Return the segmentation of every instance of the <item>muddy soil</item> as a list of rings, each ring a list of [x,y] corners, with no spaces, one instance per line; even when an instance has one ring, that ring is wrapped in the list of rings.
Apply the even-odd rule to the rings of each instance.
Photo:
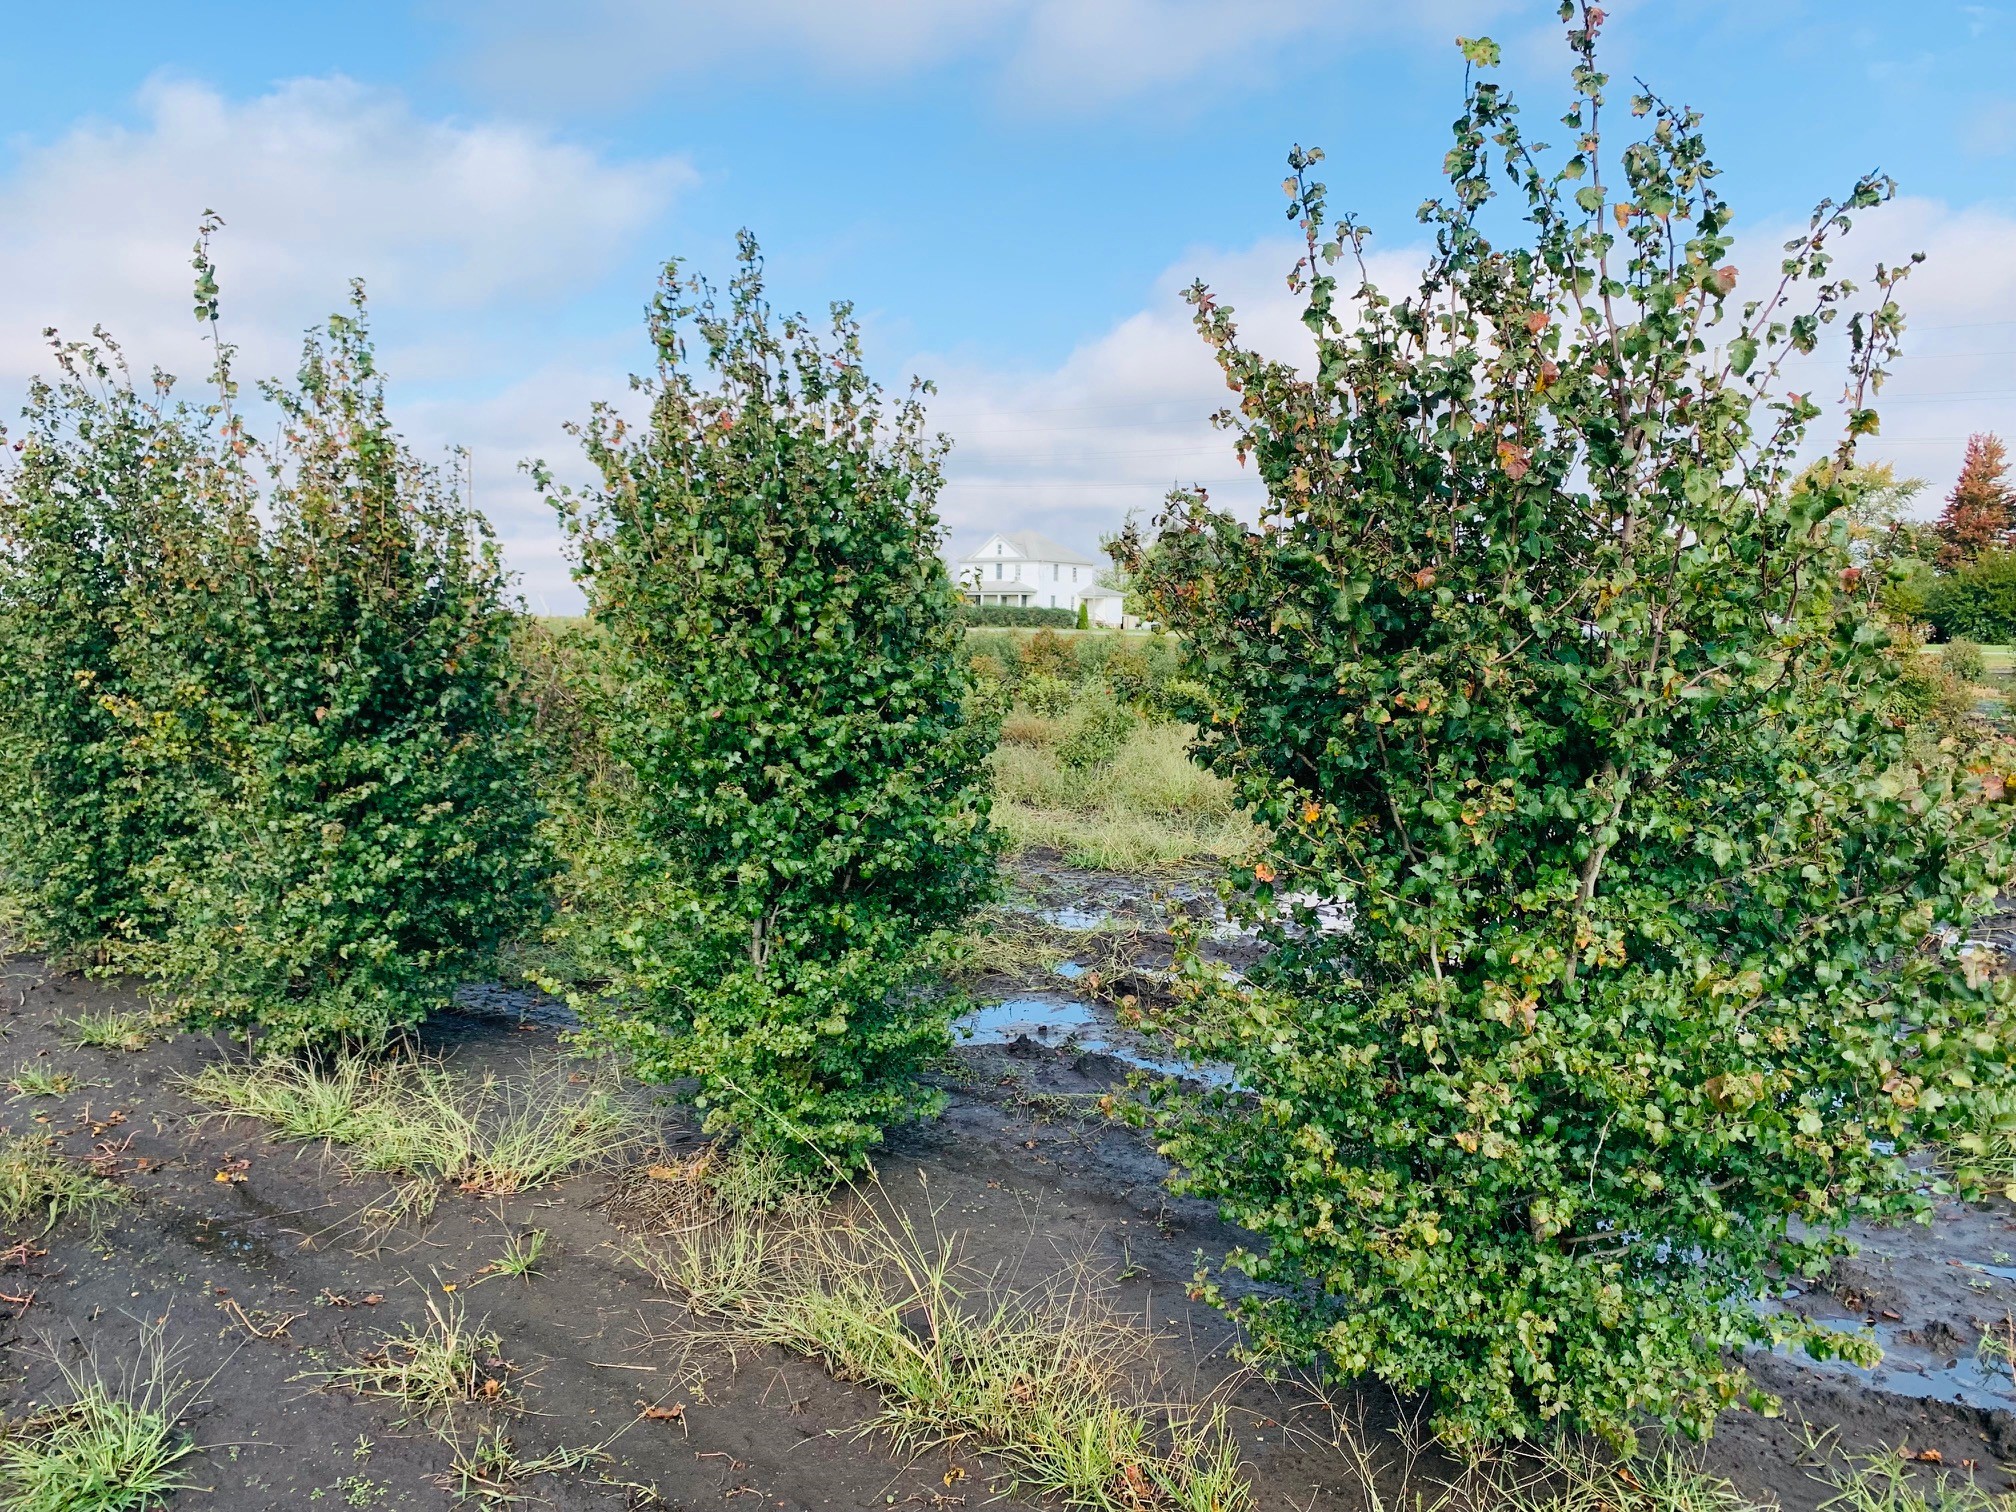
[[[111,1376],[157,1338],[174,1353],[176,1372],[207,1384],[181,1420],[200,1451],[184,1506],[247,1509],[449,1507],[449,1450],[438,1434],[385,1403],[326,1388],[315,1374],[355,1359],[383,1336],[458,1301],[504,1340],[493,1374],[509,1383],[517,1406],[464,1409],[454,1427],[465,1445],[490,1426],[508,1430],[525,1456],[601,1444],[601,1461],[520,1487],[540,1504],[562,1508],[697,1507],[743,1501],[779,1508],[975,1507],[990,1499],[990,1465],[962,1448],[907,1461],[857,1430],[876,1406],[870,1394],[776,1351],[737,1359],[694,1342],[692,1320],[624,1254],[635,1241],[603,1211],[613,1179],[592,1174],[507,1200],[448,1194],[431,1217],[375,1240],[357,1219],[386,1189],[378,1178],[348,1179],[332,1151],[271,1141],[252,1123],[202,1118],[177,1081],[230,1047],[185,1035],[130,1053],[71,1048],[60,1033],[66,1014],[140,1006],[129,990],[14,961],[0,987],[0,1073],[26,1063],[69,1071],[85,1082],[67,1096],[0,1103],[0,1123],[12,1132],[44,1132],[114,1174],[130,1199],[95,1231],[73,1218],[48,1235],[6,1234],[0,1308],[0,1419],[61,1397],[58,1363],[93,1359]],[[1163,1163],[1140,1137],[1101,1118],[1096,1102],[1128,1069],[1115,1056],[1029,1035],[959,1050],[942,1119],[898,1132],[879,1168],[884,1192],[919,1222],[959,1236],[968,1256],[1023,1281],[1089,1263],[1113,1275],[1123,1301],[1163,1331],[1156,1361],[1174,1390],[1226,1393],[1263,1508],[1363,1507],[1366,1498],[1337,1439],[1340,1415],[1389,1448],[1400,1410],[1376,1391],[1323,1401],[1303,1386],[1261,1384],[1234,1372],[1229,1325],[1184,1295],[1196,1261],[1238,1240],[1205,1206],[1168,1197]],[[1803,1425],[1836,1430],[1849,1448],[1935,1451],[1953,1474],[1972,1462],[1988,1485],[2006,1486],[2016,1443],[2008,1393],[1932,1390],[2016,1304],[2016,1272],[1999,1274],[2016,1242],[2016,1212],[1948,1209],[1930,1230],[1866,1235],[1864,1257],[1794,1304],[1892,1331],[1900,1352],[1923,1350],[1925,1376],[1902,1364],[1863,1380],[1766,1358],[1757,1373],[1786,1399],[1782,1420],[1731,1413],[1704,1458],[1746,1490],[1803,1510],[1824,1497],[1805,1457]],[[469,1075],[549,1065],[565,1052],[553,1024],[504,1012],[515,999],[497,993],[429,1026],[427,1046]],[[544,1275],[529,1281],[484,1275],[512,1234],[548,1230]],[[699,1135],[678,1108],[639,1102],[658,1139],[671,1150],[694,1148]],[[1384,1490],[1398,1491],[1389,1453]]]

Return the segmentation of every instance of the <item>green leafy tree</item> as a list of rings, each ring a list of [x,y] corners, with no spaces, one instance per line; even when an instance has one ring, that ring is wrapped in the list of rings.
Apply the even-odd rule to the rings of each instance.
[[[917,392],[890,412],[864,366],[850,308],[836,304],[827,344],[799,317],[775,318],[765,300],[757,248],[745,234],[725,309],[708,286],[669,265],[648,313],[659,371],[639,384],[651,410],[641,429],[601,406],[579,430],[600,486],[553,492],[607,657],[605,723],[614,757],[634,776],[634,839],[617,858],[631,885],[620,940],[627,954],[611,998],[587,1011],[647,1078],[698,1077],[709,1122],[817,1172],[852,1169],[894,1120],[936,1109],[942,1097],[917,1082],[919,1068],[946,1049],[951,1002],[929,977],[945,929],[966,914],[992,882],[985,757],[993,732],[968,718],[957,591],[939,555],[940,445],[927,437]],[[712,386],[703,386],[688,349],[694,339]]]
[[[1562,155],[1529,142],[1485,40],[1463,44],[1473,69],[1442,196],[1422,208],[1434,247],[1417,289],[1396,299],[1363,275],[1364,228],[1328,220],[1314,152],[1295,151],[1287,187],[1308,251],[1293,273],[1314,347],[1294,364],[1256,354],[1206,288],[1191,290],[1196,322],[1238,400],[1221,419],[1268,489],[1257,526],[1178,494],[1153,550],[1122,546],[1156,617],[1180,633],[1199,698],[1200,753],[1274,829],[1272,848],[1230,892],[1266,949],[1242,980],[1187,964],[1185,1001],[1164,1019],[1197,1056],[1229,1063],[1237,1084],[1209,1094],[1164,1088],[1137,1111],[1160,1130],[1183,1190],[1209,1197],[1260,1241],[1226,1262],[1261,1284],[1235,1299],[1215,1275],[1208,1293],[1243,1317],[1255,1350],[1430,1393],[1436,1426],[1458,1442],[1581,1428],[1626,1441],[1646,1418],[1705,1432],[1724,1405],[1755,1396],[1728,1352],[1776,1341],[1856,1354],[1867,1346],[1752,1302],[1841,1252],[1848,1219],[1923,1214],[1928,1201],[1914,1151],[1959,1139],[1958,1184],[1979,1187],[1972,1116],[2010,1084],[2009,987],[1956,960],[1952,939],[2012,873],[2003,784],[1961,773],[1882,708],[1897,669],[1869,575],[1849,557],[1851,490],[1831,476],[1799,489],[1795,459],[1819,407],[1773,377],[1853,306],[1831,263],[1852,217],[1892,192],[1874,177],[1821,206],[1752,299],[1736,301],[1730,223],[1694,114],[1641,94],[1630,106],[1646,125],[1619,151],[1605,139],[1607,81],[1595,58],[1599,10],[1567,6],[1575,94]],[[1842,459],[1877,425],[1870,403],[1902,321],[1891,293],[1903,270],[1878,270],[1868,307],[1843,319],[1852,352]]]
[[[148,753],[161,792],[190,811],[190,822],[143,872],[166,923],[135,961],[192,1022],[264,1033],[270,1046],[376,1041],[445,1005],[453,988],[544,907],[544,860],[512,644],[516,624],[499,555],[460,478],[418,461],[392,428],[358,287],[351,308],[306,343],[296,385],[264,384],[279,433],[271,444],[251,439],[236,411],[230,347],[217,342],[216,469],[189,529],[163,544],[162,591],[150,602],[151,634],[131,637],[125,652],[133,689],[120,706],[134,748]],[[216,337],[215,283],[205,232],[197,250],[199,315]]]
[[[187,538],[214,477],[206,417],[168,399],[168,380],[158,377],[151,395],[137,388],[116,344],[102,330],[89,342],[53,342],[58,376],[32,383],[22,429],[0,465],[0,885],[23,936],[63,956],[102,955],[106,947],[153,933],[160,921],[146,898],[142,872],[187,814],[153,779],[153,763],[134,747],[118,706],[131,695],[130,643],[153,628],[146,607],[166,590],[160,566],[167,545]]]
[[[1993,548],[1982,551],[1952,572],[1936,579],[1923,596],[1922,613],[1943,639],[1966,639],[1998,645],[2016,642],[2016,551]]]

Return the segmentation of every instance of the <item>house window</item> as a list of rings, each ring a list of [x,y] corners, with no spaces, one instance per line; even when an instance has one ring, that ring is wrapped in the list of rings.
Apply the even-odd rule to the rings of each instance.
[[[995,576],[997,580],[1001,579],[1004,574],[1004,567],[998,562],[995,569]]]
[[[1074,583],[1078,581],[1079,569],[1075,565],[1073,569],[1072,580]]]

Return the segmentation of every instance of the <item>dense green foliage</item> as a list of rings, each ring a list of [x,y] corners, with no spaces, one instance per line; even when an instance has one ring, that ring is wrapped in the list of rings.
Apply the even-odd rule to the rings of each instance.
[[[1983,550],[1958,568],[1933,580],[1922,598],[1922,614],[1942,639],[1962,638],[1992,644],[2007,644],[2016,640],[2016,551],[1995,548]]]
[[[50,851],[66,841],[92,860],[32,874],[22,853],[7,858],[10,887],[29,875],[29,932],[71,947],[106,938],[194,1023],[264,1031],[274,1044],[377,1039],[443,1005],[456,982],[542,907],[544,877],[510,649],[514,625],[498,554],[456,480],[416,461],[392,430],[358,295],[305,350],[296,387],[264,386],[279,434],[271,443],[254,440],[237,410],[230,349],[219,343],[213,402],[169,411],[137,397],[118,369],[71,351],[66,385],[36,392],[30,447],[4,493],[18,549],[0,596],[5,633],[50,649],[53,670],[91,697],[64,704],[45,671],[9,744],[30,775],[7,784],[25,843]],[[95,806],[40,773],[79,756],[105,789]],[[215,286],[205,242],[198,245],[198,313],[215,333]]]
[[[94,343],[57,343],[58,381],[32,384],[22,426],[0,474],[0,890],[25,937],[63,956],[97,952],[110,941],[150,934],[159,922],[144,893],[142,870],[176,828],[184,809],[149,781],[149,765],[135,754],[117,708],[131,695],[134,673],[121,653],[138,600],[158,592],[162,545],[185,528],[212,478],[201,416],[136,389],[114,344],[101,334]]]
[[[961,603],[959,611],[962,621],[975,627],[1070,628],[1078,625],[1078,618],[1071,610],[1059,607],[992,605]]]
[[[1751,1307],[1783,1275],[1824,1266],[1849,1218],[1921,1213],[1929,1200],[1912,1152],[1958,1138],[1962,1187],[1982,1177],[1972,1116],[2009,1093],[2008,986],[1956,960],[1954,941],[2013,869],[2002,780],[1974,776],[1884,708],[1899,668],[1867,574],[1848,555],[1853,472],[1833,466],[1796,489],[1794,462],[1817,405],[1772,389],[1781,357],[1810,350],[1852,295],[1828,268],[1851,215],[1888,197],[1878,179],[1822,206],[1750,303],[1733,305],[1730,222],[1693,115],[1641,96],[1642,136],[1605,152],[1595,9],[1566,6],[1576,85],[1565,160],[1528,143],[1506,92],[1475,75],[1446,165],[1452,192],[1422,208],[1435,248],[1416,293],[1390,299],[1362,277],[1347,304],[1335,266],[1355,262],[1366,233],[1349,219],[1332,228],[1300,148],[1287,185],[1309,252],[1293,273],[1315,349],[1292,366],[1245,347],[1229,310],[1194,288],[1195,321],[1239,399],[1223,420],[1269,490],[1257,527],[1179,494],[1152,551],[1121,545],[1154,617],[1179,633],[1205,700],[1200,751],[1274,830],[1270,853],[1237,877],[1234,905],[1260,927],[1265,957],[1240,980],[1189,963],[1184,1003],[1167,1017],[1198,1055],[1231,1065],[1236,1090],[1160,1093],[1140,1111],[1161,1129],[1181,1182],[1264,1241],[1228,1262],[1264,1285],[1233,1302],[1258,1350],[1430,1392],[1437,1426],[1459,1442],[1577,1427],[1625,1441],[1646,1417],[1701,1431],[1748,1386],[1723,1351],[1780,1339],[1823,1353],[1857,1346],[1803,1319]],[[1869,308],[1852,317],[1845,462],[1900,328],[1893,270],[1879,270]],[[1500,184],[1519,191],[1521,217],[1492,204]],[[1308,897],[1341,904],[1324,928]],[[1480,71],[1497,48],[1464,44]]]
[[[620,969],[608,998],[585,1008],[647,1078],[698,1077],[710,1125],[829,1172],[852,1168],[891,1122],[937,1105],[915,1073],[948,1047],[951,1004],[926,976],[936,941],[984,895],[993,873],[983,761],[993,730],[967,715],[957,592],[938,554],[939,456],[914,395],[890,415],[863,365],[850,311],[835,307],[831,343],[767,309],[755,247],[747,239],[726,307],[670,266],[649,313],[659,364],[642,429],[599,407],[580,432],[601,485],[579,492],[552,486],[598,629],[596,693],[612,756],[630,776],[630,826],[609,846],[608,868],[621,873]],[[687,356],[694,335],[715,386],[702,388]]]

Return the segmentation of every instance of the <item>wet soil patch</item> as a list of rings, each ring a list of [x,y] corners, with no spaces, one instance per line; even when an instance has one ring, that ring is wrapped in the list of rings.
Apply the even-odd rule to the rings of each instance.
[[[96,1232],[74,1218],[49,1234],[0,1233],[0,1294],[0,1346],[0,1416],[15,1420],[61,1393],[57,1363],[95,1358],[110,1376],[158,1337],[182,1374],[208,1384],[182,1423],[200,1448],[186,1505],[228,1509],[449,1507],[449,1447],[395,1404],[328,1389],[316,1378],[456,1302],[497,1333],[522,1409],[465,1408],[455,1426],[465,1445],[488,1427],[508,1430],[525,1456],[601,1444],[604,1459],[521,1487],[547,1507],[696,1507],[739,1501],[776,1508],[977,1507],[989,1499],[989,1463],[961,1449],[907,1461],[855,1431],[876,1405],[866,1392],[774,1350],[738,1359],[678,1347],[691,1320],[624,1255],[642,1219],[613,1171],[500,1200],[449,1192],[429,1218],[374,1237],[358,1220],[390,1187],[382,1177],[347,1178],[339,1151],[274,1141],[251,1122],[202,1118],[177,1082],[231,1047],[183,1035],[134,1053],[72,1049],[59,1033],[64,1013],[140,1006],[127,988],[49,973],[33,960],[15,960],[0,983],[0,1072],[28,1063],[77,1076],[70,1094],[0,1103],[7,1131],[51,1134],[66,1152],[113,1172],[130,1197]],[[1091,1264],[1114,1278],[1125,1305],[1163,1330],[1156,1363],[1172,1384],[1230,1401],[1262,1508],[1361,1507],[1365,1500],[1337,1438],[1341,1415],[1376,1443],[1402,1414],[1382,1392],[1345,1393],[1327,1403],[1297,1384],[1266,1385],[1237,1371],[1230,1325],[1185,1295],[1197,1263],[1240,1241],[1208,1205],[1169,1195],[1166,1165],[1142,1137],[1105,1119],[1098,1104],[1129,1075],[1129,1059],[1070,1036],[1025,1033],[961,1047],[940,1079],[951,1099],[943,1118],[898,1131],[879,1167],[884,1195],[928,1231],[959,1234],[967,1255],[1021,1281]],[[1790,1305],[1894,1335],[1892,1363],[1874,1377],[1774,1358],[1756,1363],[1760,1379],[1787,1399],[1781,1421],[1733,1412],[1706,1451],[1706,1463],[1751,1493],[1810,1509],[1826,1496],[1805,1459],[1801,1422],[1836,1430],[1848,1448],[1934,1450],[1954,1474],[1970,1461],[1998,1489],[2015,1454],[2008,1367],[1989,1360],[1984,1396],[1942,1389],[2016,1309],[2016,1213],[2003,1206],[1942,1208],[1930,1228],[1862,1233],[1863,1255]],[[449,1016],[429,1026],[425,1045],[463,1073],[514,1075],[553,1064],[565,1051],[554,1026],[494,990],[489,1011]],[[639,1092],[639,1112],[672,1155],[699,1148],[700,1134],[679,1109]],[[548,1233],[542,1275],[529,1281],[486,1273],[508,1244],[535,1229]]]

